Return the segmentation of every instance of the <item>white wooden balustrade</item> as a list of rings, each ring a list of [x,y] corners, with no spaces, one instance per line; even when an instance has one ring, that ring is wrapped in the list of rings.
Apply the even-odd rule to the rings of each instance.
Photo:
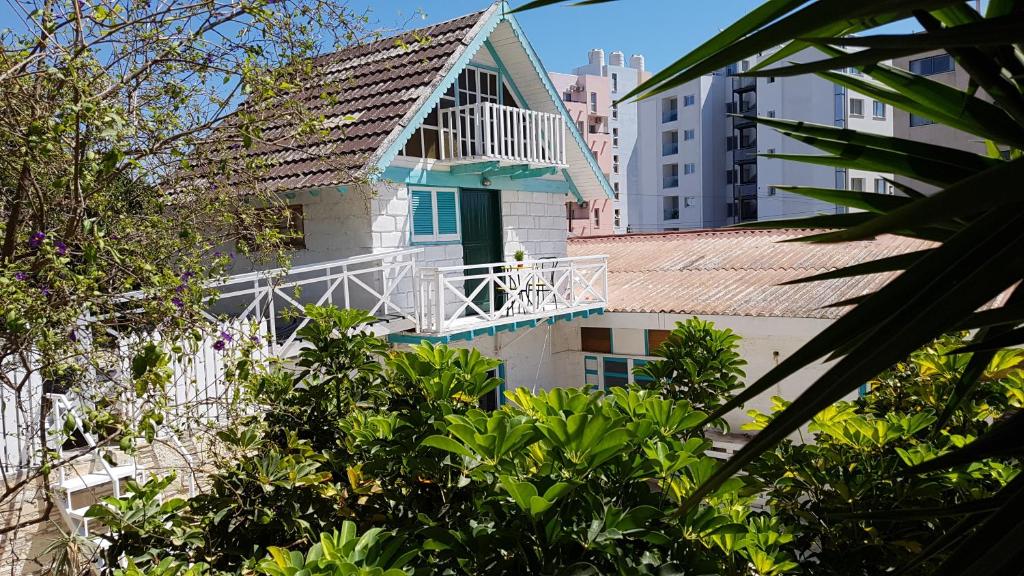
[[[297,338],[298,331],[310,321],[303,312],[305,304],[334,305],[343,308],[361,308],[378,317],[391,317],[408,320],[411,328],[418,328],[415,307],[410,298],[403,302],[399,296],[401,286],[411,293],[416,267],[416,257],[423,249],[415,248],[385,252],[302,266],[237,275],[209,285],[220,293],[211,312],[266,323],[272,338],[271,352],[277,354],[286,353]]]
[[[566,137],[564,120],[558,115],[484,102],[439,110],[440,118],[439,159],[446,160],[498,159],[534,164],[561,166],[566,166]]]
[[[517,263],[495,263],[419,269],[420,330],[427,333],[445,334],[518,321],[545,318],[557,315],[606,307],[608,299],[607,256],[585,256],[534,260]]]

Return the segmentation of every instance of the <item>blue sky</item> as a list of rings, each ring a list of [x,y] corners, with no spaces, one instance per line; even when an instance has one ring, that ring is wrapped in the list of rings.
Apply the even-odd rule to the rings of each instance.
[[[587,51],[592,48],[603,48],[606,54],[617,49],[624,52],[627,58],[634,53],[644,54],[648,70],[659,70],[763,2],[763,0],[714,0],[710,1],[658,0],[623,0],[615,2],[578,7],[568,3],[516,14],[548,71],[569,72],[575,67],[586,63]],[[490,0],[349,0],[349,5],[355,8],[370,8],[375,25],[392,29],[399,27],[411,28],[441,21],[478,10],[490,4]],[[899,24],[894,31],[906,31],[911,26]],[[512,5],[522,5],[526,0],[511,0]]]

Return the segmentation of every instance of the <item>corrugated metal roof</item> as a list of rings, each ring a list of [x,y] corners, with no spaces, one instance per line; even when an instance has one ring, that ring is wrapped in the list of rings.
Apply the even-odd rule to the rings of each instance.
[[[820,232],[812,230],[751,230],[723,229],[715,230],[570,239],[568,247],[569,256],[605,255],[609,256],[609,311],[812,318],[834,319],[842,315],[846,308],[827,308],[831,303],[867,294],[880,288],[895,274],[889,273],[784,286],[779,283],[889,256],[931,248],[933,243],[885,234],[876,239],[838,244],[814,244],[784,241]]]

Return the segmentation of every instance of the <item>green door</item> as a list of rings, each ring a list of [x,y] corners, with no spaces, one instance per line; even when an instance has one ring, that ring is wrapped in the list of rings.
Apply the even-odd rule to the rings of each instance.
[[[460,196],[460,209],[463,251],[465,265],[482,264],[502,262],[503,258],[500,200],[500,191],[492,190],[462,189]],[[490,289],[486,287],[473,299],[475,304],[485,311],[489,310]],[[466,280],[465,285],[466,294],[472,293],[482,280]],[[489,272],[491,268],[483,267],[467,270],[467,275],[484,274]],[[494,308],[499,309],[503,301],[502,294],[496,293]],[[467,314],[475,314],[474,310],[467,310]]]

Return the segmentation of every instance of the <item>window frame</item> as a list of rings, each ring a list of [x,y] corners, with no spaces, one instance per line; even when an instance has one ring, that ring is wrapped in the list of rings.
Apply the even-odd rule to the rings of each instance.
[[[885,103],[881,101],[877,100],[873,100],[873,119],[878,119],[883,120],[887,118],[887,107]],[[879,108],[882,111],[879,115]]]
[[[864,115],[864,99],[860,98],[850,98],[849,109],[849,116],[854,117],[862,118]],[[855,112],[855,102],[859,110]]]
[[[450,187],[424,186],[408,186],[408,196],[409,240],[412,245],[429,245],[461,243],[461,200],[458,188]],[[415,230],[413,198],[414,192],[431,192],[431,214],[433,227],[431,234],[417,234]],[[453,193],[455,201],[454,211],[456,231],[454,234],[440,234],[437,192],[449,192]]]

